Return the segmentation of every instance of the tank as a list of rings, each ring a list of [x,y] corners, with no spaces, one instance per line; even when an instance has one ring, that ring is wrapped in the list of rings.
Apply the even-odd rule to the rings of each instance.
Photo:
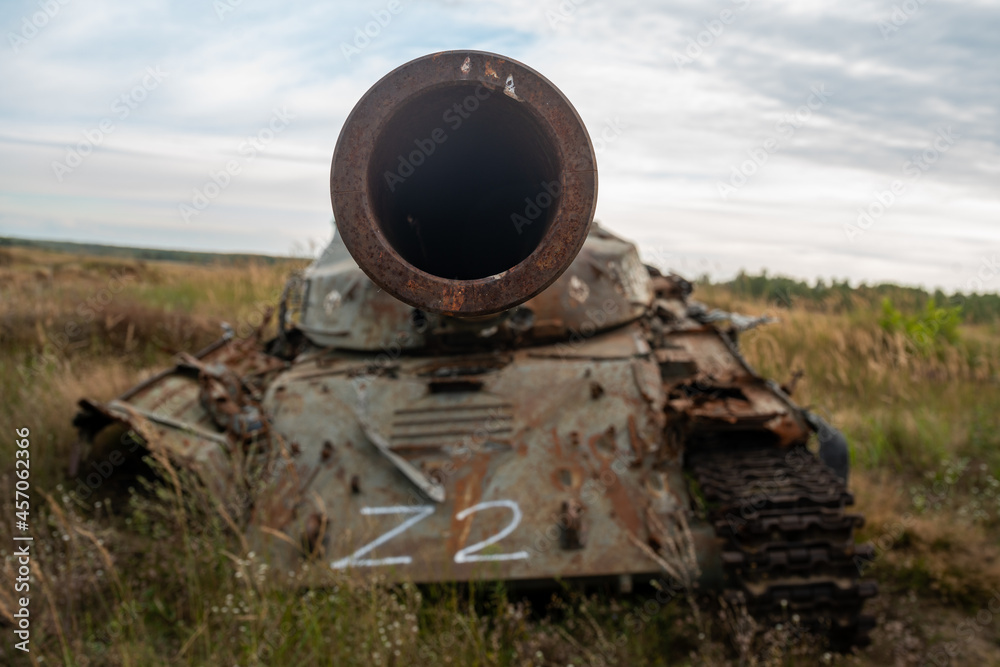
[[[497,54],[453,50],[416,59],[387,74],[360,99],[342,129],[332,160],[331,195],[337,230],[328,248],[302,273],[291,277],[280,300],[277,337],[227,335],[106,404],[83,400],[76,421],[85,457],[120,439],[136,443],[134,450],[192,472],[253,551],[272,562],[271,575],[295,587],[321,585],[331,568],[421,584],[499,580],[514,588],[547,587],[560,580],[609,586],[625,592],[654,581],[660,592],[692,591],[719,596],[767,623],[795,614],[839,644],[864,644],[873,621],[861,612],[877,586],[857,576],[872,549],[853,540],[863,518],[848,511],[846,440],[822,419],[797,405],[781,387],[755,373],[738,351],[739,334],[762,321],[708,308],[691,299],[691,283],[642,264],[636,246],[594,222],[598,175],[594,150],[580,115],[554,85],[530,67]]]

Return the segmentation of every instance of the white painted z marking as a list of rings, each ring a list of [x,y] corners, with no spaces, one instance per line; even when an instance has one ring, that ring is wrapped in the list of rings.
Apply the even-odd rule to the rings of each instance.
[[[427,505],[415,506],[363,507],[360,514],[369,515],[412,514],[410,518],[357,550],[350,556],[331,563],[332,569],[342,569],[352,566],[359,566],[370,567],[386,565],[409,564],[413,559],[409,556],[400,556],[375,559],[366,559],[362,557],[405,531],[434,512],[434,506]]]

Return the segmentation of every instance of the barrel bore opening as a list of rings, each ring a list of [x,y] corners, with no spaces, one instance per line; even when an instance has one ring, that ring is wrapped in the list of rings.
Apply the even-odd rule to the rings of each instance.
[[[425,272],[445,279],[472,280],[505,272],[528,257],[543,238],[559,207],[561,163],[556,143],[527,105],[505,95],[502,88],[490,89],[482,85],[462,82],[425,91],[401,106],[384,125],[375,140],[367,173],[372,210],[385,238],[406,262]]]

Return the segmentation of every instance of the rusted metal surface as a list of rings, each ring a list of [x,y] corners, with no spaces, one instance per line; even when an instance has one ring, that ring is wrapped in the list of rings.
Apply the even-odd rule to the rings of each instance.
[[[340,233],[304,275],[298,290],[292,294],[295,326],[316,346],[392,355],[428,349],[441,350],[453,343],[464,353],[468,353],[471,338],[494,349],[559,341],[559,354],[566,354],[577,348],[583,340],[641,318],[652,304],[652,286],[634,245],[594,224],[588,239],[567,270],[543,292],[514,309],[492,318],[471,322],[413,308],[390,296],[370,280],[348,253]]]
[[[296,574],[305,563],[423,583],[498,579],[527,584],[565,579],[618,580],[621,589],[668,572],[737,594],[763,619],[785,598],[850,641],[865,638],[861,604],[874,590],[847,567],[859,518],[842,512],[851,500],[841,481],[805,449],[816,422],[774,383],[758,376],[740,355],[734,331],[761,323],[690,301],[691,283],[641,266],[635,246],[590,223],[596,184],[592,150],[576,114],[553,86],[525,67],[491,54],[451,52],[413,61],[376,84],[353,112],[339,141],[333,169],[334,203],[342,233],[310,268],[290,281],[281,309],[281,333],[276,340],[222,341],[196,355],[179,355],[176,365],[104,406],[84,401],[77,422],[83,442],[95,442],[105,427],[130,428],[153,453],[196,473],[256,551],[295,587],[320,580]],[[424,229],[393,245],[373,212],[372,163],[412,127],[397,119],[440,98],[433,95],[470,82],[484,85],[540,124],[564,184],[577,179],[576,199],[562,199],[520,265],[490,277],[454,280],[413,267],[396,251],[423,253]],[[751,514],[762,477],[782,475]],[[792,471],[785,458],[793,452],[806,462]],[[697,494],[687,487],[686,471],[698,478]],[[733,529],[725,513],[735,511],[743,523]],[[510,308],[493,316],[469,318],[502,306]]]
[[[330,436],[332,424],[339,435],[333,458],[301,493],[304,500],[314,492],[337,508],[325,554],[331,561],[347,568],[351,555],[410,516],[403,509],[393,512],[378,508],[431,507],[430,513],[378,551],[380,557],[412,559],[389,564],[396,575],[423,581],[460,580],[481,576],[486,563],[493,575],[511,579],[612,575],[623,570],[651,574],[657,570],[638,550],[622,548],[627,530],[642,531],[639,512],[644,505],[643,478],[652,471],[660,419],[634,382],[632,364],[654,364],[648,352],[636,345],[638,326],[589,342],[594,352],[579,359],[533,356],[540,348],[521,349],[487,363],[463,367],[458,359],[399,358],[391,372],[347,377],[356,360],[333,352],[298,365],[278,378],[265,399],[276,431],[292,433],[302,449],[295,463],[305,469],[316,466],[318,444]],[[440,501],[389,462],[374,438],[445,491]],[[569,566],[562,550],[565,508],[574,507],[572,533],[586,529],[590,537]],[[498,558],[470,551],[468,561],[456,562],[458,553],[510,527],[515,530],[496,545]],[[279,518],[258,514],[252,522],[295,536],[306,527],[279,511]],[[289,564],[301,557],[288,543],[264,532],[262,550],[280,551]],[[594,382],[614,389],[595,398],[589,387]],[[644,465],[634,466],[636,442],[643,448]],[[348,481],[356,477],[361,491],[351,494]]]
[[[245,405],[256,409],[256,421],[266,425],[267,419],[254,396],[278,372],[288,366],[287,362],[265,353],[258,338],[250,338],[239,342],[223,339],[194,355],[178,354],[177,366],[163,371],[124,393],[117,399],[102,405],[86,400],[79,401],[81,410],[74,421],[83,444],[93,443],[101,431],[112,425],[123,425],[132,431],[153,454],[160,455],[195,472],[219,498],[227,497],[241,481],[241,466],[236,463],[247,450],[250,442],[261,439],[270,447],[269,433],[263,427],[248,433],[248,420],[239,418]],[[227,396],[229,419],[222,418],[216,401],[209,405],[207,399],[213,396],[212,383],[218,382],[219,374],[239,383],[237,403]],[[83,456],[102,454],[85,449]]]
[[[572,105],[553,84],[528,66],[496,54],[474,51],[450,51],[418,58],[387,74],[365,94],[348,117],[337,143],[331,171],[331,192],[335,217],[347,248],[374,283],[406,303],[428,311],[473,316],[502,312],[542,291],[565,270],[584,242],[596,206],[597,182],[596,158],[586,128]]]

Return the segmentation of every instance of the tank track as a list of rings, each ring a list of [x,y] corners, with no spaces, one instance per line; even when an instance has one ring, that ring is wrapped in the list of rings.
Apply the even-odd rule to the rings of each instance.
[[[844,512],[855,501],[842,480],[803,445],[790,448],[751,446],[747,448],[717,447],[695,449],[688,457],[687,466],[706,504],[707,517],[724,543],[722,556],[725,581],[724,599],[731,605],[745,606],[749,614],[762,624],[776,624],[797,615],[802,626],[829,637],[831,647],[841,651],[869,644],[868,632],[874,627],[874,618],[861,613],[865,600],[877,595],[877,583],[860,579],[856,559],[869,560],[874,552],[871,544],[855,545],[854,530],[864,524],[863,516]]]

